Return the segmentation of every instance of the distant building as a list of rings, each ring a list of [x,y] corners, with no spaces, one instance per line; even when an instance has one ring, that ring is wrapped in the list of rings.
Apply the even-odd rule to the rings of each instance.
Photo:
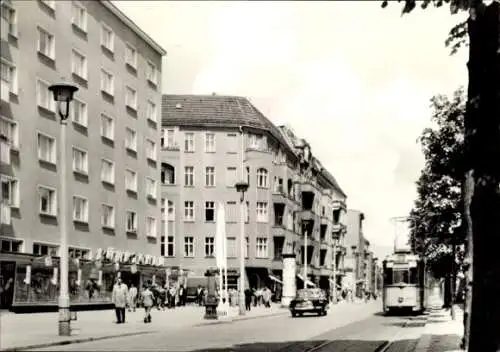
[[[339,274],[342,272],[343,254],[344,220],[346,196],[334,178],[311,153],[309,144],[296,136],[292,130],[285,126],[276,127],[245,98],[227,96],[163,95],[162,122],[163,131],[161,143],[162,181],[162,201],[165,220],[162,226],[162,253],[166,258],[167,264],[182,267],[194,276],[203,275],[207,268],[215,267],[215,223],[218,204],[225,206],[229,275],[228,282],[230,287],[235,287],[239,273],[240,206],[240,195],[233,186],[242,179],[251,186],[245,196],[245,247],[246,283],[255,289],[266,285],[278,289],[282,279],[282,254],[297,254],[297,287],[303,286],[300,267],[304,261],[304,233],[308,234],[309,239],[307,251],[308,269],[308,280],[325,289],[333,288],[333,242],[338,239],[336,260]]]

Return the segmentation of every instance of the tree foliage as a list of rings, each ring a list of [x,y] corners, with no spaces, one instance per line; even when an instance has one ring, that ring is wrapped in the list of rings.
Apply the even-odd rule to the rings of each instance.
[[[443,95],[434,96],[431,100],[433,112],[431,120],[434,126],[424,129],[419,139],[425,159],[425,164],[417,183],[417,197],[410,215],[410,238],[419,253],[423,253],[428,258],[430,267],[436,269],[436,275],[441,270],[437,267],[448,260],[451,241],[454,240],[457,245],[465,243],[465,233],[462,218],[462,208],[461,185],[463,177],[464,116],[466,100],[464,90],[461,88],[456,91],[451,99]]]
[[[396,0],[404,3],[402,11],[402,15],[410,13],[417,8],[418,3],[423,10],[428,9],[429,5],[439,8],[445,5],[449,5],[451,14],[456,14],[462,11],[468,11],[483,4],[483,0],[424,0],[420,1],[412,0]],[[469,45],[468,44],[467,20],[459,23],[452,28],[451,29],[445,42],[446,47],[450,47],[452,55],[456,53],[461,47]],[[382,8],[386,8],[390,2],[386,0],[382,1]]]

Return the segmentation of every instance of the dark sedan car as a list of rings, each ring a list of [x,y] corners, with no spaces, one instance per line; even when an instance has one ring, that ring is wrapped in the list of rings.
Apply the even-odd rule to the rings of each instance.
[[[297,315],[301,316],[305,313],[315,313],[321,316],[327,315],[328,304],[328,300],[325,291],[317,288],[311,289],[302,289],[297,291],[297,295],[291,302],[289,308],[293,317],[296,317]]]

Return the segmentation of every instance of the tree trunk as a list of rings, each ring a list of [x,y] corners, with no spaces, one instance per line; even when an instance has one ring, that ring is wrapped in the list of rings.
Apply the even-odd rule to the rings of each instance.
[[[472,289],[473,275],[472,271],[473,255],[473,242],[472,221],[470,213],[470,206],[474,189],[474,181],[472,171],[470,171],[465,175],[465,179],[462,183],[462,193],[464,201],[464,218],[466,225],[466,244],[464,264],[465,270],[465,287],[464,321],[464,334],[462,342],[462,347],[465,348],[468,346],[468,340],[470,328],[470,316],[472,297]]]
[[[500,84],[500,46],[499,31],[500,25],[499,2],[494,2],[488,6],[477,6],[469,21],[470,54],[469,67],[469,86],[467,108],[465,119],[466,152],[467,170],[473,181],[472,197],[468,208],[472,229],[473,245],[471,249],[473,254],[472,275],[473,279],[471,304],[467,346],[469,352],[494,352],[500,350],[500,335],[497,330],[500,325],[500,256],[497,252],[500,233],[499,219],[500,209]]]

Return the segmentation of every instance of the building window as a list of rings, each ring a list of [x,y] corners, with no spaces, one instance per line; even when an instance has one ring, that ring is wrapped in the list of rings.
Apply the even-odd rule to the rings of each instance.
[[[157,71],[156,67],[153,63],[148,61],[147,64],[147,70],[146,74],[147,80],[155,85],[157,85]]]
[[[38,135],[38,159],[49,163],[56,164],[56,142],[55,138],[46,135],[39,132]]]
[[[58,256],[58,251],[59,247],[55,245],[50,245],[38,243],[33,243],[33,245],[32,249],[33,255],[42,256]]]
[[[205,152],[212,153],[216,152],[216,148],[215,135],[214,133],[206,133],[205,136]]]
[[[208,257],[212,257],[214,256],[215,244],[215,239],[216,238],[208,236],[210,237],[205,237],[205,256]]]
[[[88,200],[85,198],[77,196],[73,196],[73,219],[74,221],[83,222],[88,222]]]
[[[151,101],[148,101],[147,106],[147,118],[152,121],[155,122],[157,121],[157,111],[156,104]]]
[[[237,177],[237,171],[236,167],[228,167],[226,170],[226,186],[229,187],[235,187],[236,183],[238,182]]]
[[[109,95],[113,96],[114,94],[114,75],[109,72],[103,69],[101,69],[101,77],[100,86],[101,90]]]
[[[227,237],[227,257],[230,258],[236,258],[237,256],[237,249],[236,238],[234,237]]]
[[[194,202],[192,201],[185,201],[184,204],[184,221],[193,221],[195,220],[194,209]]]
[[[135,110],[136,110],[137,106],[137,94],[136,90],[132,88],[127,86],[126,89],[125,96],[125,100],[126,106],[127,106]]]
[[[167,239],[167,247],[166,256],[170,257],[174,257],[175,255],[175,240],[174,236],[168,236]]]
[[[259,168],[257,171],[257,187],[264,188],[268,188],[268,172],[267,170],[263,168]]]
[[[210,187],[215,187],[215,167],[211,166],[205,168],[205,186]]]
[[[195,150],[195,144],[194,137],[194,133],[190,132],[186,132],[185,134],[184,147],[185,152],[194,152]]]
[[[2,1],[1,8],[1,15],[4,20],[6,24],[7,28],[3,28],[1,29],[2,33],[7,33],[15,37],[17,37],[18,32],[17,29],[17,14],[15,9],[6,3]]]
[[[72,23],[78,27],[85,32],[87,31],[87,13],[86,9],[82,4],[77,2],[73,2],[72,7]]]
[[[245,172],[247,183],[250,187],[251,184],[251,176],[250,167],[248,166],[246,167],[245,168]]]
[[[168,221],[175,221],[175,206],[173,202],[169,200],[168,203]]]
[[[283,249],[285,237],[274,237],[274,260],[282,260],[283,256]]]
[[[157,219],[153,217],[147,217],[146,220],[146,235],[149,237],[157,238]]]
[[[260,149],[260,143],[261,137],[255,134],[249,134],[249,148],[252,149]]]
[[[1,241],[1,252],[8,253],[18,253],[22,252],[23,241],[21,240],[10,239],[2,238]]]
[[[39,79],[37,81],[37,93],[36,91],[37,99],[37,104],[38,106],[50,111],[55,111],[55,102],[51,93],[49,90],[49,84]]]
[[[152,199],[156,199],[157,197],[157,184],[155,179],[148,177],[146,179],[146,189],[147,197]]]
[[[18,94],[18,81],[17,70],[15,66],[9,62],[8,62],[0,58],[0,77],[2,85],[1,87],[2,91],[5,89],[5,92],[1,92],[8,97],[8,94],[12,93],[13,94]],[[4,99],[7,100],[9,99]]]
[[[137,216],[136,212],[131,211],[127,211],[126,214],[126,231],[129,232],[137,232]]]
[[[161,144],[162,148],[177,148],[177,146],[175,140],[175,130],[173,129],[162,129],[162,131]]]
[[[162,163],[161,170],[161,180],[162,184],[167,185],[174,185],[175,183],[175,168],[172,166],[168,164],[164,163]]]
[[[187,166],[186,165],[184,174],[185,176],[185,181],[184,185],[188,187],[193,187],[194,185],[194,167],[192,166]]]
[[[185,238],[184,236],[184,257],[194,257],[194,237],[190,236],[186,236]]]
[[[114,119],[104,114],[101,114],[101,123],[100,128],[101,136],[109,140],[114,140]]]
[[[101,162],[101,181],[105,182],[109,184],[114,184],[115,180],[115,173],[114,162],[111,161],[106,159],[102,159]]]
[[[137,192],[137,172],[128,169],[126,170],[125,171],[125,186],[127,191]]]
[[[19,182],[18,180],[5,175],[1,175],[0,179],[1,183],[1,195],[2,203],[6,202],[9,206],[14,207],[18,207],[20,203],[20,193]]]
[[[232,201],[230,201],[226,203],[225,215],[226,217],[226,222],[234,223],[239,221],[239,210],[236,202]]]
[[[6,141],[12,147],[17,148],[19,144],[19,135],[18,124],[14,121],[4,117],[0,115],[0,139]]]
[[[73,171],[75,172],[84,174],[88,174],[88,153],[85,151],[81,149],[74,147],[73,148]]]
[[[54,35],[51,34],[45,30],[39,27],[38,28],[38,39],[37,46],[38,52],[49,58],[53,60],[55,60],[55,39]]]
[[[257,237],[256,240],[256,257],[259,258],[267,258],[268,256],[268,242],[267,238],[259,237]]]
[[[75,99],[74,100],[72,105],[73,121],[76,123],[82,126],[87,127],[88,121],[87,108],[87,104],[79,100]]]
[[[205,204],[205,221],[208,222],[214,222],[215,220],[215,202],[211,201],[206,201]]]
[[[136,131],[135,131],[130,128],[126,128],[125,139],[125,147],[129,150],[135,152],[137,151],[137,135]]]
[[[68,249],[68,252],[69,258],[74,259],[90,259],[90,250],[86,249],[81,249],[72,247]]]
[[[130,44],[126,44],[125,53],[125,60],[126,64],[135,69],[137,68],[137,52],[135,48],[131,45]]]
[[[237,134],[229,134],[227,135],[228,145],[228,153],[237,153],[238,151],[238,143]]]
[[[72,73],[86,80],[87,78],[87,60],[85,56],[79,52],[74,49],[73,48],[72,55]]]
[[[57,198],[56,189],[43,186],[39,186],[39,214],[45,215],[56,216],[57,210]]]
[[[153,141],[149,139],[146,139],[146,155],[148,159],[152,161],[156,161],[157,159],[156,143]]]
[[[256,210],[257,214],[257,222],[261,222],[264,223],[268,222],[268,206],[267,202],[257,202]]]
[[[114,33],[112,29],[108,26],[103,23],[101,26],[101,45],[107,49],[112,52],[114,51]]]
[[[115,227],[115,209],[112,205],[102,204],[101,207],[101,225],[104,227],[112,229]]]

